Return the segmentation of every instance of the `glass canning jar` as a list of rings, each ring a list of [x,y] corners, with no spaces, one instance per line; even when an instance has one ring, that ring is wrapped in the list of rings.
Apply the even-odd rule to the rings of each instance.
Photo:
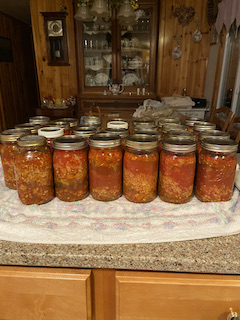
[[[192,131],[193,133],[193,127],[196,121],[197,122],[204,122],[204,120],[200,118],[194,117],[190,117],[192,118],[185,119],[185,121],[183,122],[185,126],[186,126],[188,131]]]
[[[30,131],[30,133],[34,135],[37,135],[38,133],[38,128],[39,130],[41,126],[39,125],[34,124],[30,123],[21,123],[23,124],[18,124],[14,127],[17,129],[31,130]]]
[[[4,131],[3,131],[0,136],[1,145],[0,146],[1,162],[2,160],[3,171],[5,184],[8,188],[13,189],[17,189],[16,182],[14,167],[15,158],[17,153],[17,139],[25,135],[29,135],[31,131],[24,129],[9,129]]]
[[[162,150],[160,157],[159,174],[158,192],[160,199],[166,202],[179,204],[188,202],[192,198],[194,183],[196,163],[196,142],[190,139],[171,137],[164,140],[163,139]]]
[[[108,119],[107,122],[107,128],[115,129],[119,130],[122,129],[127,129],[128,131],[129,127],[129,121],[125,119],[119,118],[115,118],[117,119]]]
[[[55,193],[58,198],[63,201],[74,201],[81,200],[88,195],[88,168],[87,147],[86,140],[82,137],[71,135],[67,135],[54,139],[53,144],[53,165],[54,175]]]
[[[199,131],[198,138],[197,149],[198,155],[202,149],[201,144],[203,140],[203,139],[208,138],[214,137],[222,139],[230,139],[230,135],[229,133],[218,130],[208,130],[200,132]]]
[[[28,135],[20,137],[17,141],[18,151],[15,161],[15,166],[17,189],[19,197],[22,203],[26,205],[37,204],[43,204],[53,199],[54,195],[52,164],[52,154],[49,148],[47,147],[46,138],[42,136]]]
[[[87,126],[94,127],[96,127],[96,131],[99,132],[102,130],[102,121],[101,117],[96,116],[92,116],[88,115],[90,116],[82,116],[81,119],[81,123]]]
[[[89,138],[92,134],[93,135],[97,133],[97,128],[95,127],[84,125],[80,125],[78,126],[73,128],[73,134],[84,138],[86,139],[87,143],[89,143]]]
[[[162,132],[153,130],[151,129],[144,129],[140,128],[142,129],[136,129],[134,133],[137,134],[142,134],[149,135],[156,138],[158,141],[158,149],[159,153],[161,151],[162,143]]]
[[[71,128],[72,128],[78,125],[79,123],[78,119],[69,117],[70,118],[66,117],[64,118],[57,119],[60,121],[69,122]]]
[[[122,149],[125,150],[125,142],[126,138],[128,135],[128,129],[118,128],[120,129],[118,129],[114,127],[114,128],[109,127],[105,129],[105,132],[111,133],[117,135],[119,135],[121,137],[121,141]]]
[[[158,166],[159,155],[158,154],[158,142],[157,138],[149,135],[139,134],[135,134],[127,137],[126,142],[126,148],[124,156],[123,165],[123,193],[126,199],[132,202],[139,203],[145,203],[150,202],[156,198],[157,192]]]
[[[183,130],[171,130],[167,132],[167,138],[174,137],[179,137],[194,140],[192,141],[196,141],[196,133],[192,132],[193,131]]]
[[[202,149],[199,154],[196,174],[195,191],[196,197],[203,202],[210,202],[227,201],[231,199],[233,190],[236,168],[237,163],[236,154],[238,147],[238,143],[230,139],[219,139],[215,138],[207,138],[203,139],[201,145]]]
[[[132,128],[134,133],[136,129],[149,129],[156,130],[158,129],[156,125],[154,120],[144,119],[134,119],[132,122]]]
[[[209,130],[215,130],[216,128],[216,124],[208,122],[202,121],[203,122],[199,121],[200,122],[195,122],[193,126],[193,131],[196,133],[197,137],[197,141],[198,139],[198,134],[201,132]]]
[[[58,137],[60,137],[64,135],[64,130],[63,128],[55,127],[43,127],[38,130],[38,135],[40,136],[44,136],[46,138],[47,144],[49,147],[52,152],[53,150],[53,140]]]
[[[180,124],[181,124],[181,121],[177,118],[163,118],[159,120],[158,123],[158,130],[160,131],[162,130],[162,126],[165,124],[171,123]]]
[[[50,122],[50,118],[46,116],[34,116],[29,118],[29,123],[33,124],[37,124],[41,126],[45,126],[49,124]]]
[[[64,131],[64,135],[71,135],[72,133],[72,128],[70,127],[70,123],[66,121],[54,120],[52,121],[50,121],[50,126],[55,127],[62,128]]]
[[[165,125],[164,123],[161,129],[162,135],[162,139],[165,139],[167,135],[168,132],[172,130],[187,130],[186,126],[180,124],[172,123],[166,123]]]
[[[89,182],[90,192],[92,196],[95,200],[108,201],[115,200],[121,196],[122,192],[122,153],[121,140],[120,136],[114,135],[109,133],[103,132],[90,136],[89,141],[90,150],[89,151]]]

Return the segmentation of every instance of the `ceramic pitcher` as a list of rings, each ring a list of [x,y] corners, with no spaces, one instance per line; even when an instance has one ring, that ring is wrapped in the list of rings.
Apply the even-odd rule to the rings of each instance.
[[[125,87],[121,84],[112,84],[110,85],[109,83],[109,91],[112,92],[113,95],[117,95],[123,92],[124,88]]]

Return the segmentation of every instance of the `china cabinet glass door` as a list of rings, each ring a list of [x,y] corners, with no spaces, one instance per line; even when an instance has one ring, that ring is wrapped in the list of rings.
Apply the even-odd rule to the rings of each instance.
[[[150,53],[151,38],[150,37],[150,29],[151,13],[147,10],[137,10],[136,15],[138,18],[137,23],[129,26],[121,25],[121,82],[126,86],[140,86],[145,87],[149,85],[149,75]]]
[[[87,22],[83,22],[83,41],[84,63],[84,70],[85,68],[84,76],[85,86],[105,86],[111,83],[112,79],[112,26],[110,18],[98,18],[93,21]]]

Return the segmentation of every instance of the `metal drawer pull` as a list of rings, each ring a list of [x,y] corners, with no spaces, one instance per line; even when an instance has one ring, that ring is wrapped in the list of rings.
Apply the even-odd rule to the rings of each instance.
[[[240,319],[240,317],[237,312],[233,312],[232,308],[230,308],[230,313],[227,318],[227,320],[229,320]]]

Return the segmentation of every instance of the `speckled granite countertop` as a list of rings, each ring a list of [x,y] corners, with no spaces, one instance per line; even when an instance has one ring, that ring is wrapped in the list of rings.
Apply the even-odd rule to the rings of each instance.
[[[240,234],[234,236],[220,237],[198,240],[153,244],[105,245],[51,245],[20,243],[0,241],[0,265],[31,266],[67,267],[82,268],[104,268],[119,269],[142,270],[167,271],[180,272],[208,273],[229,274],[240,274]]]

